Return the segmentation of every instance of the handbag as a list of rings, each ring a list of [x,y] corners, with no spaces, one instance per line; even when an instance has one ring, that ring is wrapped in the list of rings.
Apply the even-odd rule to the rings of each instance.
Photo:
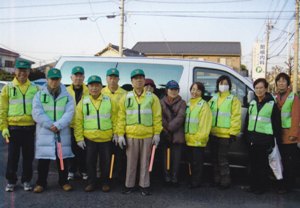
[[[276,140],[275,138],[274,140],[275,144],[272,151],[268,156],[269,161],[269,165],[271,168],[277,180],[279,180],[283,179],[283,168],[282,164],[281,157]]]

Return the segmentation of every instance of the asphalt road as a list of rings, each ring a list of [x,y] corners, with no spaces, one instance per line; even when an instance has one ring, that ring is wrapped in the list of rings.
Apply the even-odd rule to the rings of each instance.
[[[186,180],[181,176],[180,187],[166,187],[161,181],[160,174],[156,174],[152,181],[152,196],[142,196],[139,191],[128,195],[123,195],[121,192],[123,185],[115,182],[110,193],[104,193],[100,190],[90,193],[85,193],[84,189],[86,182],[79,180],[71,182],[74,188],[72,192],[65,193],[57,184],[58,176],[55,170],[55,166],[52,164],[48,180],[48,187],[45,192],[38,194],[30,192],[25,192],[19,184],[15,191],[11,193],[5,192],[6,179],[5,178],[5,171],[7,156],[7,147],[2,140],[0,143],[0,208],[15,207],[45,208],[52,207],[88,208],[97,207],[106,208],[121,207],[125,208],[130,207],[155,207],[166,208],[170,207],[175,208],[179,207],[204,208],[208,207],[211,208],[233,208],[237,207],[250,208],[269,208],[273,207],[280,208],[300,208],[300,191],[299,187],[294,192],[283,195],[279,195],[274,191],[271,190],[263,195],[256,195],[244,192],[242,188],[246,183],[245,171],[237,170],[233,170],[233,186],[227,190],[220,190],[214,187],[210,187],[206,182],[203,187],[196,189],[188,189]],[[36,170],[36,163],[35,161],[34,170],[33,184],[36,180],[37,175]],[[206,175],[210,175],[208,172]]]

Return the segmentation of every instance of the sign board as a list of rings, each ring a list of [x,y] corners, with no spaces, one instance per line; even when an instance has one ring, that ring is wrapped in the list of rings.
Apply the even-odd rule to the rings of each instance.
[[[256,42],[253,48],[253,56],[252,73],[252,79],[255,80],[258,78],[265,78],[266,66],[266,46],[264,43]]]

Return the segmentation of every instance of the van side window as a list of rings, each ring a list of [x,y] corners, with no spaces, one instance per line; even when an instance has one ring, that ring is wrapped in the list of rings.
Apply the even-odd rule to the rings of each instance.
[[[217,69],[198,68],[194,68],[194,72],[193,79],[194,82],[197,81],[204,83],[205,89],[205,94],[204,98],[208,101],[216,90],[216,80],[222,75],[226,75],[230,77],[232,83],[232,87],[231,92],[232,94],[236,95],[244,107],[246,105],[245,101],[247,96],[247,86],[238,79],[230,74],[226,72],[217,70]]]
[[[94,61],[65,61],[61,68],[62,74],[62,83],[67,84],[71,83],[70,75],[73,67],[76,66],[82,66],[85,70],[85,81],[87,81],[88,77],[92,75],[96,74],[102,78],[103,85],[107,85],[106,80],[106,71],[110,68],[118,68],[120,73],[120,78],[119,85],[126,90],[132,90],[130,75],[133,70],[138,68],[144,70],[146,77],[153,79],[156,85],[157,89],[157,93],[159,97],[163,96],[165,91],[165,86],[168,81],[173,80],[179,82],[183,72],[183,65],[165,64],[146,63],[124,62],[101,62],[96,60]]]

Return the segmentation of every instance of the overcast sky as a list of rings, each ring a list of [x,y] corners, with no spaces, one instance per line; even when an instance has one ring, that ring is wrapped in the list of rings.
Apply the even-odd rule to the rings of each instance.
[[[125,0],[125,6],[126,20],[125,24],[124,47],[131,48],[139,41],[240,41],[242,48],[242,61],[246,66],[251,67],[252,46],[256,40],[265,41],[266,22],[269,17],[273,26],[270,37],[270,58],[270,66],[275,64],[283,66],[286,59],[288,48],[287,40],[294,38],[287,35],[294,32],[294,20],[295,0]],[[120,18],[119,0],[0,0],[0,47],[20,53],[22,57],[32,60],[39,64],[43,64],[55,61],[62,55],[93,55],[103,49],[110,43],[119,45]],[[117,15],[112,19],[108,19],[106,15]],[[78,17],[89,17],[84,21],[80,21]]]

